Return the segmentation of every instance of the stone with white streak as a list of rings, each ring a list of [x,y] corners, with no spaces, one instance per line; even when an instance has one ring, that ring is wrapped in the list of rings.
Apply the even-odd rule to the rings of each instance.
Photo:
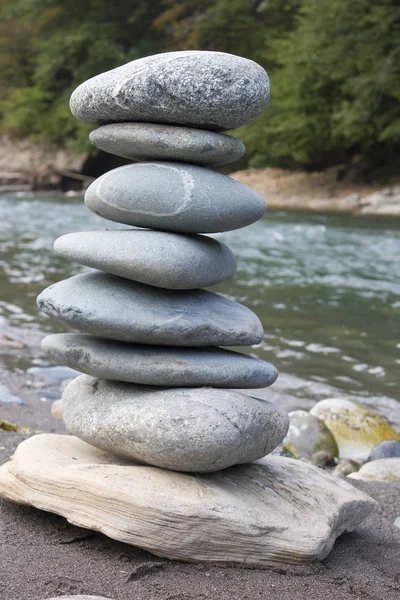
[[[217,233],[242,228],[260,219],[266,211],[266,204],[262,197],[250,188],[225,175],[199,166],[176,162],[139,162],[120,167],[107,172],[93,182],[85,192],[85,203],[91,211],[106,219],[133,226],[184,233]]]
[[[373,500],[347,482],[300,461],[274,456],[270,456],[255,463],[233,467],[224,471],[200,476],[174,472],[122,461],[73,437],[50,434],[41,434],[24,441],[15,452],[12,461],[0,467],[0,495],[8,499],[62,515],[75,525],[99,531],[112,538],[147,550],[158,556],[193,562],[243,563],[247,565],[274,565],[286,563],[302,563],[324,559],[332,549],[335,539],[345,531],[351,531],[370,513],[375,504]]]

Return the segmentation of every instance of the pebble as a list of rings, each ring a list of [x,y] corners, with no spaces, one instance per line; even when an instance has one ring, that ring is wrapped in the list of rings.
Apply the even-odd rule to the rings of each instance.
[[[319,401],[309,412],[323,421],[334,437],[339,449],[339,458],[346,458],[362,463],[367,461],[372,450],[379,442],[386,440],[400,440],[400,437],[387,422],[387,421],[370,409],[343,398],[332,398]]]
[[[58,238],[53,246],[57,253],[79,263],[132,280],[158,287],[169,289],[194,289],[219,283],[233,276],[237,267],[237,262],[233,253],[226,245],[206,236],[181,234],[147,230],[113,230],[109,231],[95,231],[71,233]]]
[[[258,344],[263,338],[263,328],[257,316],[247,307],[214,293],[202,290],[186,291],[164,290],[96,271],[78,275],[50,286],[39,295],[37,301],[39,310],[81,331],[102,337],[145,344],[184,346],[236,346]]]
[[[33,375],[39,377],[48,383],[52,384],[56,383],[61,384],[64,380],[69,379],[76,377],[81,374],[79,372],[68,367],[56,365],[57,366],[41,367],[32,367],[27,370],[28,375]]]
[[[89,375],[114,380],[147,385],[179,387],[198,387],[202,386],[248,388],[259,387],[266,387],[274,383],[278,375],[277,369],[272,365],[259,359],[232,351],[215,348],[194,349],[132,344],[99,338],[86,334],[71,334],[49,335],[42,342],[42,349],[56,362],[60,362]]]
[[[123,166],[107,172],[93,182],[88,188],[85,194],[85,203],[91,211],[106,219],[133,226],[186,233],[213,233],[242,228],[260,219],[266,211],[265,200],[253,190],[225,175],[194,165],[169,162],[148,162]]]
[[[362,480],[370,480],[386,482],[400,482],[400,458],[385,458],[368,462],[361,467],[358,472],[351,473],[348,477],[350,478]]]
[[[332,434],[323,422],[315,416],[304,410],[297,410],[289,413],[290,421],[290,426],[283,443],[285,445],[305,458],[310,458],[317,453],[323,451],[328,453],[333,457],[338,456],[338,447]]]
[[[311,464],[320,468],[333,467],[335,463],[334,458],[329,452],[323,451],[319,451],[312,455],[310,459]]]
[[[62,419],[62,400],[60,399],[53,401],[51,408],[51,415],[56,418]]]
[[[73,115],[83,121],[98,124],[133,121],[185,125],[218,131],[232,129],[254,121],[262,114],[269,100],[269,78],[264,69],[253,61],[226,53],[206,51],[180,51],[159,54],[136,60],[94,77],[81,84],[73,93],[70,100],[70,107]]]
[[[339,461],[335,468],[334,467],[333,473],[341,477],[345,477],[354,472],[359,471],[361,464],[355,461],[347,459],[344,459]]]
[[[22,399],[14,394],[9,390],[7,386],[0,384],[0,403],[5,403],[23,405],[24,403]]]
[[[230,136],[209,131],[198,129],[152,123],[112,123],[98,128],[91,132],[89,136],[91,143],[98,148],[112,154],[136,161],[166,160],[192,163],[204,166],[213,166],[231,163],[241,158],[245,152],[245,146],[238,140]]]
[[[288,415],[274,404],[225,389],[199,388],[184,388],[164,389],[105,380],[82,375],[69,385],[63,395],[63,419],[70,433],[96,447],[122,457],[167,469],[190,472],[212,472],[237,464],[252,462],[270,453],[281,441],[286,433],[289,423]]]
[[[387,440],[382,442],[381,442],[374,447],[369,457],[370,462],[371,461],[386,458],[400,457],[400,440]]]

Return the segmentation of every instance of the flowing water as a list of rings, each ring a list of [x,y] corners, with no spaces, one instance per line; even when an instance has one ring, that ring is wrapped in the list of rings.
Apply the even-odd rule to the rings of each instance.
[[[264,342],[248,351],[275,364],[286,379],[290,377],[292,393],[304,394],[304,385],[324,386],[333,393],[369,397],[387,397],[399,400],[400,332],[400,230],[398,221],[386,219],[271,211],[261,221],[245,229],[217,235],[234,250],[240,262],[235,278],[213,288],[247,305],[259,315],[265,330]],[[30,366],[50,364],[40,351],[40,339],[47,333],[66,330],[63,326],[37,312],[35,298],[44,287],[84,270],[81,266],[70,263],[52,253],[52,241],[66,232],[120,227],[91,214],[80,199],[2,196],[0,203],[0,373],[13,372],[22,375]]]

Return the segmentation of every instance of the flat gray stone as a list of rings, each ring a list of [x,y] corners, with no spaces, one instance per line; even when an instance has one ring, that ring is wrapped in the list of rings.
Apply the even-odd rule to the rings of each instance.
[[[76,232],[65,235],[57,239],[54,246],[56,252],[72,260],[88,266],[132,280],[158,287],[170,289],[195,289],[216,284],[232,277],[236,270],[237,262],[233,253],[226,245],[206,236],[180,234],[148,230],[137,230]]]
[[[159,388],[106,380],[82,375],[69,384],[62,396],[62,413],[64,422],[69,432],[90,444],[118,456],[167,469],[189,472],[212,472],[240,463],[250,462],[269,454],[281,441],[285,435],[289,424],[289,416],[274,404],[225,389],[203,388]]]
[[[372,461],[387,458],[400,458],[400,440],[387,440],[377,444],[373,449],[369,457],[369,461]]]
[[[175,472],[125,461],[89,445],[73,436],[48,434],[38,434],[20,443],[10,462],[0,466],[0,496],[19,503],[26,504],[63,516],[77,526],[99,531],[113,539],[145,549],[156,555],[182,561],[271,566],[288,563],[296,564],[322,560],[329,554],[337,537],[345,531],[352,531],[377,505],[371,498],[342,479],[333,476],[304,462],[270,455],[254,463],[232,467],[223,471],[201,475]],[[292,594],[293,598],[316,598],[316,594],[301,594]],[[132,593],[131,600],[139,597]]]
[[[78,275],[50,286],[38,296],[37,303],[41,311],[81,331],[116,340],[158,345],[191,346],[235,346],[257,344],[263,339],[263,328],[257,316],[247,307],[214,293],[202,290],[184,291],[166,290],[130,281],[116,276],[95,271]]]
[[[230,387],[243,388],[266,387],[274,383],[278,375],[277,369],[272,365],[259,359],[232,351],[215,348],[194,349],[190,348],[163,347],[134,344],[99,338],[86,334],[73,334],[58,334],[47,336],[42,342],[42,349],[57,363],[67,365],[84,373],[101,378],[147,385],[179,387],[192,387],[209,386],[225,388]]]
[[[244,144],[231,136],[194,128],[150,123],[112,123],[101,127],[91,132],[89,138],[92,144],[102,150],[112,154],[136,161],[166,160],[191,163],[208,166],[228,164],[241,158],[245,152]]]
[[[105,123],[125,121],[136,121],[185,125],[213,130],[233,129],[256,120],[263,112],[269,100],[269,81],[267,73],[260,65],[248,59],[221,52],[179,51],[155,55],[136,60],[94,77],[81,84],[73,93],[70,100],[70,108],[75,117],[89,123]]]
[[[181,163],[164,162],[135,163],[114,169],[104,174],[93,182],[88,188],[85,195],[85,203],[93,212],[109,220],[135,226],[187,233],[212,233],[242,228],[258,220],[266,211],[265,201],[255,191],[227,176],[198,166]]]

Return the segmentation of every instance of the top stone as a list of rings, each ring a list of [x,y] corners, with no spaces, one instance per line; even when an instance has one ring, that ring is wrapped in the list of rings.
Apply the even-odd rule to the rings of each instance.
[[[75,117],[85,122],[103,124],[114,122],[132,121],[184,125],[219,131],[233,129],[254,121],[262,114],[269,100],[269,78],[264,69],[253,61],[226,53],[206,51],[181,51],[160,54],[136,60],[94,77],[81,84],[73,93],[70,100],[70,108]]]

